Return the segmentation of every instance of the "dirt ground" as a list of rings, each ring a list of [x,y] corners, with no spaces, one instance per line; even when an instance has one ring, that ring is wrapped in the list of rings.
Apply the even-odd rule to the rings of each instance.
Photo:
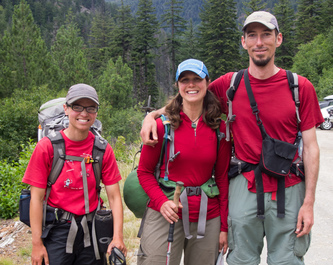
[[[18,220],[14,219],[10,219],[8,220],[0,220],[0,259],[5,258],[11,260],[15,264],[29,265],[30,263],[31,240],[31,233],[30,228]]]

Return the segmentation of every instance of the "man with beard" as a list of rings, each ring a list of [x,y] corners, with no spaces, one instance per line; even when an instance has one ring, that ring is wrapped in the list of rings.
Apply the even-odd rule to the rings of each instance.
[[[227,260],[228,265],[256,265],[260,263],[260,257],[263,247],[263,239],[266,235],[268,253],[267,264],[304,264],[304,256],[310,245],[310,232],[314,222],[314,210],[315,192],[319,168],[319,149],[316,137],[316,127],[323,121],[314,87],[306,77],[298,76],[300,106],[299,107],[299,124],[296,116],[295,105],[288,81],[286,71],[276,66],[274,62],[276,48],[282,44],[283,39],[275,16],[267,12],[257,11],[248,16],[243,26],[242,46],[249,53],[249,66],[247,70],[250,84],[260,113],[260,118],[269,136],[276,139],[293,144],[299,130],[302,134],[303,144],[303,152],[298,155],[303,157],[305,176],[305,182],[296,174],[290,173],[284,179],[285,215],[277,217],[277,211],[278,205],[277,201],[278,179],[263,173],[259,175],[262,179],[264,207],[262,215],[258,219],[257,212],[257,184],[253,168],[247,172],[241,172],[230,180],[229,194],[228,239],[229,249]],[[237,116],[231,125],[234,146],[235,156],[244,163],[257,166],[260,160],[263,139],[255,116],[252,111],[243,76],[240,82],[232,103],[232,113]],[[209,88],[219,99],[226,112],[227,101],[226,92],[229,87],[233,73],[227,73],[211,83]],[[141,132],[141,136],[145,144],[154,145],[157,141],[154,118],[164,112],[163,108],[147,116]],[[152,132],[152,139],[148,138]],[[298,157],[296,153],[294,160]]]

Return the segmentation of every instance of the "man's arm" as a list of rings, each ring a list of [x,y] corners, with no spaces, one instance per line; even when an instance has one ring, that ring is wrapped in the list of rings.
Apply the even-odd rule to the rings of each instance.
[[[309,233],[314,223],[314,210],[315,194],[318,177],[319,169],[319,147],[317,142],[316,133],[316,128],[314,127],[310,129],[302,132],[303,144],[303,160],[305,168],[305,196],[303,204],[299,211],[296,230],[297,237],[300,237]]]
[[[117,182],[116,184],[110,185],[105,186],[106,191],[110,207],[112,211],[113,216],[114,228],[114,233],[112,241],[109,245],[107,251],[110,256],[113,247],[116,247],[123,252],[123,253],[126,257],[127,251],[126,247],[123,241],[123,208],[120,190],[119,185]]]
[[[149,113],[150,114],[147,114],[143,122],[142,127],[140,134],[143,144],[153,146],[158,142],[157,129],[156,121],[155,120],[161,116],[163,114],[165,114],[165,107],[162,108],[157,110]]]

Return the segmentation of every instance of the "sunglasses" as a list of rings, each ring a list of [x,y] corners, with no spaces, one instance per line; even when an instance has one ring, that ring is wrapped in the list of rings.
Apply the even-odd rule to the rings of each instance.
[[[126,265],[126,260],[124,255],[118,248],[114,247],[111,252],[111,255],[109,257],[109,261],[110,265]]]
[[[98,107],[96,106],[92,106],[84,107],[80,105],[74,104],[72,105],[66,105],[71,108],[72,108],[73,111],[77,112],[81,112],[85,109],[88,113],[94,114],[97,113],[98,109]]]

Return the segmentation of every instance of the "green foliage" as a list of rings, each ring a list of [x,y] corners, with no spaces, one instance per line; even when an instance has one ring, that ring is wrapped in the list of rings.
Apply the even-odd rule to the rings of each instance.
[[[261,0],[251,0],[248,2],[244,2],[244,10],[247,16],[251,14],[251,13],[256,11],[265,10],[267,3],[266,3]],[[247,11],[248,10],[250,11]]]
[[[159,25],[155,14],[154,13],[155,9],[152,4],[152,0],[139,0],[139,8],[137,13],[136,22],[136,26],[134,32],[135,41],[135,45],[133,48],[133,59],[135,64],[134,73],[134,77],[135,89],[134,93],[137,97],[137,102],[141,102],[147,98],[149,93],[148,89],[156,88],[157,86],[155,82],[155,79],[151,79],[150,76],[155,73],[155,68],[152,62],[154,55],[152,51],[154,49],[157,47],[157,39],[155,38]]]
[[[110,108],[110,106],[103,106],[99,112],[98,117],[101,121],[103,125],[103,135],[110,143],[112,140],[121,136],[125,137],[127,143],[131,143],[135,142],[139,140],[139,135],[141,128],[141,124],[144,116],[139,107],[138,106],[126,109],[120,110],[115,110]]]
[[[318,85],[316,88],[317,94],[319,99],[321,100],[325,97],[333,94],[333,68],[331,68],[328,70],[324,69],[323,71],[323,75],[321,76],[319,80]]]
[[[91,32],[89,37],[89,47],[87,51],[91,70],[95,73],[95,76],[100,75],[103,70],[112,56],[112,48],[111,48],[113,36],[114,21],[113,20],[108,13],[102,12],[95,16],[92,22]]]
[[[321,33],[322,26],[321,24],[320,15],[322,11],[321,0],[300,0],[297,7],[298,11],[297,13],[296,28],[296,36],[297,44],[303,44],[312,41],[317,34]]]
[[[79,35],[78,29],[76,25],[72,22],[68,23],[68,24],[61,26],[57,32],[56,38],[55,42],[52,47],[52,57],[55,64],[59,67],[61,79],[57,81],[61,88],[66,88],[74,84],[81,83],[86,83],[91,84],[92,76],[88,68],[88,64],[87,59],[84,53],[84,46],[83,39]]]
[[[21,144],[26,143],[30,139],[37,139],[38,113],[39,106],[47,101],[48,97],[56,95],[49,91],[48,87],[42,87],[40,88],[32,88],[31,91],[15,90],[11,98],[5,98],[0,101],[2,107],[0,111],[0,160],[6,159],[9,161],[18,160],[18,155],[21,149]]]
[[[104,104],[111,104],[112,108],[117,110],[124,109],[128,108],[133,106],[132,83],[133,85],[132,77],[133,79],[132,70],[128,66],[128,65],[123,63],[122,57],[119,57],[115,64],[113,63],[112,59],[110,59],[104,72],[99,78],[98,83],[96,86],[100,97]]]
[[[164,4],[168,7],[167,8],[162,16],[162,23],[164,24],[163,28],[168,29],[168,38],[166,42],[167,49],[171,59],[171,76],[174,76],[176,72],[177,62],[176,57],[177,59],[178,51],[181,45],[181,40],[180,38],[183,34],[184,29],[186,28],[185,23],[185,19],[180,15],[183,9],[183,5],[184,1],[182,0],[170,0]]]
[[[0,98],[6,97],[10,96],[12,91],[16,88],[23,90],[29,90],[34,86],[38,86],[46,84],[52,84],[52,89],[57,89],[57,83],[54,82],[57,78],[58,69],[52,65],[51,58],[44,41],[41,37],[40,30],[35,23],[29,6],[25,0],[21,0],[20,4],[15,7],[14,13],[12,19],[12,26],[10,31],[5,31],[4,37],[1,39],[0,46]]]
[[[329,76],[331,71],[333,63],[333,29],[332,27],[327,36],[324,36],[324,34],[321,34],[315,37],[314,40],[309,43],[300,46],[299,50],[294,59],[292,70],[306,77],[312,82],[315,87],[317,87],[319,80],[324,74],[324,68]]]
[[[233,0],[227,0],[223,1],[215,0],[208,0],[204,6],[204,10],[200,15],[202,22],[201,26],[199,27],[200,31],[200,45],[202,48],[202,56],[201,60],[203,60],[209,70],[210,76],[212,80],[227,72],[237,70],[239,69],[239,60],[240,58],[239,53],[240,33],[237,28],[236,23],[236,12]]]
[[[296,46],[295,34],[294,29],[294,12],[292,8],[290,0],[280,0],[279,3],[274,6],[274,14],[278,20],[280,32],[282,32],[283,40],[281,45],[276,51],[275,62],[277,66],[282,68],[289,69],[292,67],[293,62],[293,58],[295,54]]]
[[[113,54],[120,55],[122,58],[123,62],[128,63],[131,59],[131,51],[133,44],[134,46],[133,39],[133,29],[134,19],[131,13],[131,8],[127,5],[125,6],[122,1],[120,8],[118,10],[118,14],[116,17],[116,24],[113,32],[112,47]]]
[[[22,151],[20,155],[18,163],[10,163],[6,160],[0,161],[0,198],[1,196],[0,205],[0,218],[8,219],[16,216],[18,212],[19,202],[19,196],[22,189],[27,185],[21,182],[26,168],[32,153],[35,147],[35,145],[31,140],[30,143],[26,146],[21,145]]]

